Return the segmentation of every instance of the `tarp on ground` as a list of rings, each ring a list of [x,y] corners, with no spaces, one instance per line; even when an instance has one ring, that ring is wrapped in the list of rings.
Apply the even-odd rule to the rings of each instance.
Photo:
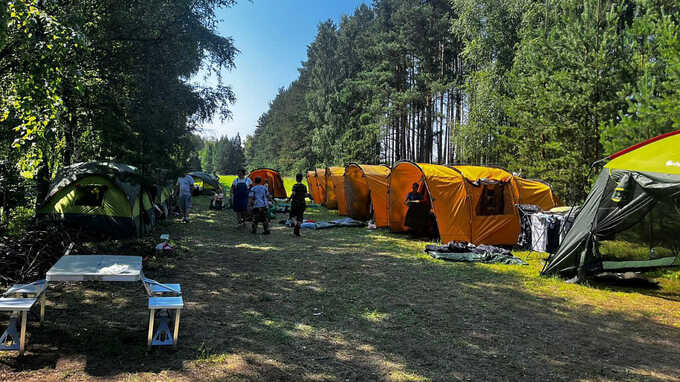
[[[513,265],[528,265],[524,260],[514,256],[508,249],[485,245],[476,246],[472,244],[462,243],[451,243],[439,246],[433,245],[427,245],[424,251],[434,258],[439,259],[458,262],[473,262],[490,263]]]
[[[262,178],[262,184],[268,184],[269,191],[274,198],[287,198],[287,195],[282,177],[278,171],[266,168],[262,168],[251,171],[248,176],[254,184],[256,176]]]
[[[348,211],[348,215],[354,219],[367,220],[371,217],[371,206],[372,206],[376,227],[386,227],[389,225],[388,212],[388,178],[391,171],[390,168],[384,165],[368,165],[352,163],[347,166],[345,170],[345,194]]]

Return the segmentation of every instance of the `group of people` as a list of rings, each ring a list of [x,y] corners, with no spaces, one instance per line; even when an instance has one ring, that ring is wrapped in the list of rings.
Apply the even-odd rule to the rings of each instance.
[[[268,210],[274,201],[268,187],[264,184],[261,177],[255,177],[254,182],[246,176],[246,171],[241,169],[231,185],[232,204],[239,225],[244,225],[249,217],[253,217],[251,231],[254,235],[260,222],[263,225],[263,234],[270,234],[269,225]],[[422,235],[432,234],[433,226],[436,231],[436,223],[428,224],[432,220],[430,206],[424,203],[424,195],[418,183],[414,183],[404,202],[408,207],[405,224],[412,232]],[[296,183],[288,200],[290,204],[290,211],[289,218],[292,223],[295,236],[300,236],[300,230],[306,208],[306,197],[309,195],[306,186],[302,183],[303,175],[299,172],[296,176]],[[176,187],[179,207],[183,215],[182,222],[189,223],[189,211],[192,205],[191,197],[194,187],[194,181],[191,176],[186,175],[177,179]]]
[[[247,178],[245,170],[239,170],[238,176],[233,182],[231,188],[231,194],[233,198],[232,206],[237,216],[237,220],[239,225],[245,224],[248,216],[252,216],[252,226],[251,231],[253,234],[257,233],[257,227],[261,222],[264,234],[270,234],[268,214],[268,208],[272,205],[273,201],[268,186],[263,184],[261,177],[255,177],[254,182]],[[291,204],[290,213],[290,218],[293,223],[294,231],[294,236],[300,236],[300,230],[306,205],[305,199],[308,195],[306,186],[302,182],[303,175],[298,173],[296,176],[296,183],[293,187],[291,195],[288,199]]]

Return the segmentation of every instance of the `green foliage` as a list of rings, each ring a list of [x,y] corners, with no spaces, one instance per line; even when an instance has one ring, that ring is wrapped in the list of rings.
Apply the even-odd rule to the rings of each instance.
[[[644,139],[680,128],[680,39],[678,2],[670,0],[560,0],[548,2],[528,0],[460,0],[417,2],[402,0],[376,0],[371,7],[361,6],[337,25],[329,21],[320,24],[297,80],[280,92],[260,120],[254,135],[246,139],[246,156],[250,164],[278,168],[288,172],[330,165],[342,165],[352,161],[392,164],[400,159],[439,163],[498,164],[524,176],[545,179],[551,183],[562,200],[570,204],[582,201],[589,189],[588,173],[593,162]]]
[[[245,154],[239,133],[235,137],[230,139],[226,136],[220,138],[216,140],[206,140],[202,150],[199,152],[201,163],[203,170],[210,173],[215,172],[223,174],[236,174],[238,170],[245,167]]]
[[[627,25],[628,5],[620,2],[596,0],[577,1],[563,0],[547,11],[537,4],[528,18],[544,28],[526,28],[518,47],[511,76],[512,90],[507,110],[514,125],[508,130],[510,137],[517,145],[517,154],[511,162],[511,167],[518,169],[528,176],[546,178],[556,187],[558,195],[571,204],[583,199],[587,193],[587,176],[590,165],[604,155],[600,142],[601,128],[615,119],[625,102],[618,94],[628,77],[624,64],[627,58],[623,49],[623,26]]]
[[[0,153],[16,160],[16,170],[33,177],[43,164],[49,169],[45,178],[37,181],[43,184],[60,167],[87,160],[112,160],[135,165],[144,173],[164,182],[169,175],[198,165],[196,139],[192,133],[200,123],[218,115],[222,118],[230,117],[229,105],[235,98],[233,91],[219,81],[214,87],[200,87],[190,81],[198,73],[214,74],[234,67],[234,57],[238,52],[231,39],[216,34],[216,8],[234,5],[235,0],[155,0],[143,1],[119,0],[59,1],[15,0],[0,4]]]
[[[680,25],[677,19],[665,13],[662,7],[639,7],[640,16],[634,19],[631,27],[626,32],[624,44],[630,49],[631,58],[628,62],[628,71],[632,73],[633,78],[618,94],[626,100],[626,106],[619,111],[619,118],[605,127],[602,136],[602,143],[606,152],[610,154],[636,143],[670,131],[680,129]]]

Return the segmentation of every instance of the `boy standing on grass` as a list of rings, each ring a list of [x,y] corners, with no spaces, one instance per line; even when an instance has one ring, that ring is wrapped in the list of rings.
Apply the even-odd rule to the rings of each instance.
[[[257,226],[260,221],[263,225],[263,234],[270,234],[268,227],[268,222],[267,211],[269,200],[269,192],[266,186],[262,185],[262,181],[261,177],[255,177],[255,186],[252,187],[249,194],[249,202],[253,209],[253,223],[251,232],[256,235],[257,231]]]
[[[300,228],[303,221],[303,215],[306,208],[306,203],[305,199],[308,195],[306,186],[302,182],[303,175],[299,173],[295,175],[297,183],[293,186],[291,195],[288,200],[291,204],[290,214],[289,217],[292,221],[294,225],[294,236],[300,236]]]

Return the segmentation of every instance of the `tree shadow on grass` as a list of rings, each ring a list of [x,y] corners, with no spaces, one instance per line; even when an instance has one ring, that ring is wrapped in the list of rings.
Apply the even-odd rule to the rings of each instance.
[[[501,272],[490,266],[433,261],[421,254],[424,242],[412,242],[388,233],[357,228],[304,232],[301,239],[292,238],[286,228],[276,227],[272,236],[252,235],[238,231],[230,215],[204,211],[190,224],[172,227],[171,235],[187,242],[194,248],[189,255],[167,260],[176,266],[150,269],[148,277],[182,284],[186,308],[183,314],[179,348],[175,352],[159,349],[145,354],[146,310],[136,291],[129,291],[129,301],[118,300],[110,310],[126,313],[120,316],[103,317],[100,304],[110,297],[104,295],[90,303],[75,290],[72,301],[65,298],[68,313],[51,313],[59,324],[48,328],[31,328],[31,353],[23,359],[5,360],[11,370],[56,369],[60,359],[69,357],[85,359],[83,369],[88,376],[111,377],[142,372],[170,372],[174,377],[192,380],[459,380],[679,380],[680,332],[670,324],[648,314],[646,310],[623,312],[614,305],[619,297],[602,290],[603,303],[576,303],[572,298],[540,295],[527,289],[522,272]],[[94,336],[75,330],[83,327],[91,330],[108,321]]]

